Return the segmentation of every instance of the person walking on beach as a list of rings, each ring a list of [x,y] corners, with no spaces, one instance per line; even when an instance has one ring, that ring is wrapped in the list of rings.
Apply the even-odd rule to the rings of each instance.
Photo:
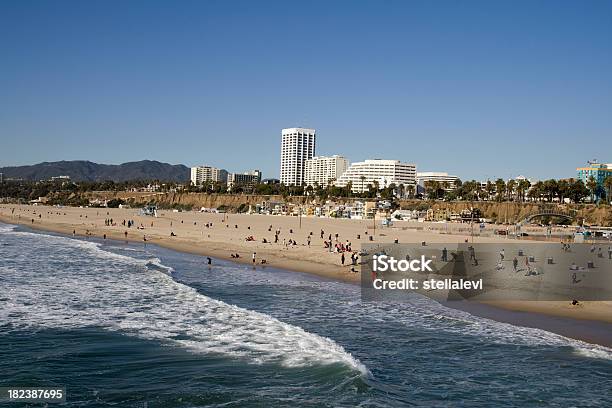
[[[254,267],[256,263],[256,252],[253,252],[252,257],[252,261]]]
[[[207,263],[209,266],[209,268],[212,263],[212,259],[209,257],[207,257]]]
[[[514,256],[513,263],[513,268],[516,273],[517,271],[518,263],[518,259],[515,257]]]
[[[307,244],[309,248],[311,243],[311,238],[309,235],[307,238]]]
[[[609,246],[608,249],[608,253],[609,259],[612,259],[612,246]]]
[[[525,265],[527,269],[527,272],[525,276],[529,276],[533,274],[532,271],[531,266],[529,262],[529,258],[527,257],[525,257]]]
[[[341,255],[341,262],[344,267],[345,261],[345,256],[344,251]]]

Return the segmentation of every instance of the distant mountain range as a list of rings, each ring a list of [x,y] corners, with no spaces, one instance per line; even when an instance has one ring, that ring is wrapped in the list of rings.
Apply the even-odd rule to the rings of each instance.
[[[20,178],[26,180],[46,180],[52,177],[68,176],[74,181],[107,181],[111,180],[116,182],[132,180],[153,180],[183,182],[189,181],[190,175],[190,169],[183,165],[173,165],[156,161],[144,160],[114,165],[100,164],[88,161],[69,161],[45,162],[33,165],[9,167],[0,168],[4,178]]]

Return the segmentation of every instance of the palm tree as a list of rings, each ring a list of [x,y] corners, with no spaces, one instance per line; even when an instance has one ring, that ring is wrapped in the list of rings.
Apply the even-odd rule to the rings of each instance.
[[[506,185],[508,194],[508,199],[509,201],[512,197],[513,198],[517,184],[516,180],[510,179],[507,183]]]
[[[525,194],[529,188],[530,188],[531,184],[528,180],[524,179],[522,179],[518,181],[517,191],[520,201],[524,202],[525,200]]]
[[[590,176],[587,181],[586,186],[589,190],[591,194],[591,199],[592,203],[595,199],[595,196],[597,188],[597,183],[593,176]]]
[[[485,185],[485,190],[487,194],[487,200],[491,200],[490,199],[495,188],[493,184],[490,180],[487,180],[486,187]]]
[[[434,189],[434,185],[435,181],[431,180],[425,180],[424,183],[425,194],[428,198],[432,198],[432,194]]]
[[[557,187],[559,198],[559,202],[562,203],[564,202],[566,197],[567,197],[569,189],[569,184],[568,180],[559,180],[557,183]]]
[[[408,194],[410,198],[414,198],[415,189],[415,185],[411,184],[409,185],[408,186]]]
[[[361,184],[361,191],[363,194],[364,190],[364,182],[366,178],[364,175],[362,175],[360,176]]]
[[[405,187],[403,183],[400,183],[398,187],[398,188],[400,199],[403,199],[404,197]]]
[[[608,176],[604,181],[603,184],[607,191],[607,202],[612,202],[612,176]]]
[[[497,199],[499,202],[503,201],[503,197],[506,186],[505,182],[502,178],[498,178],[495,183],[496,191],[497,195]]]

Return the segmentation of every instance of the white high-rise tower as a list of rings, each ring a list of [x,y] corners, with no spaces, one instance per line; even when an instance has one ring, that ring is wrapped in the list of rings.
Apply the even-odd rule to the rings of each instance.
[[[286,185],[302,185],[305,177],[305,161],[312,158],[315,153],[315,147],[316,137],[314,129],[296,128],[282,129],[281,157],[280,176],[280,182]]]

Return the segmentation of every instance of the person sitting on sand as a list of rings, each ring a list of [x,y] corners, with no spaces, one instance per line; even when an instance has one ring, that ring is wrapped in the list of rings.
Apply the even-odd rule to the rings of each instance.
[[[176,237],[177,236],[172,230],[170,236],[172,237]]]
[[[581,304],[578,300],[574,299],[573,299],[571,303],[572,306],[580,306]]]

